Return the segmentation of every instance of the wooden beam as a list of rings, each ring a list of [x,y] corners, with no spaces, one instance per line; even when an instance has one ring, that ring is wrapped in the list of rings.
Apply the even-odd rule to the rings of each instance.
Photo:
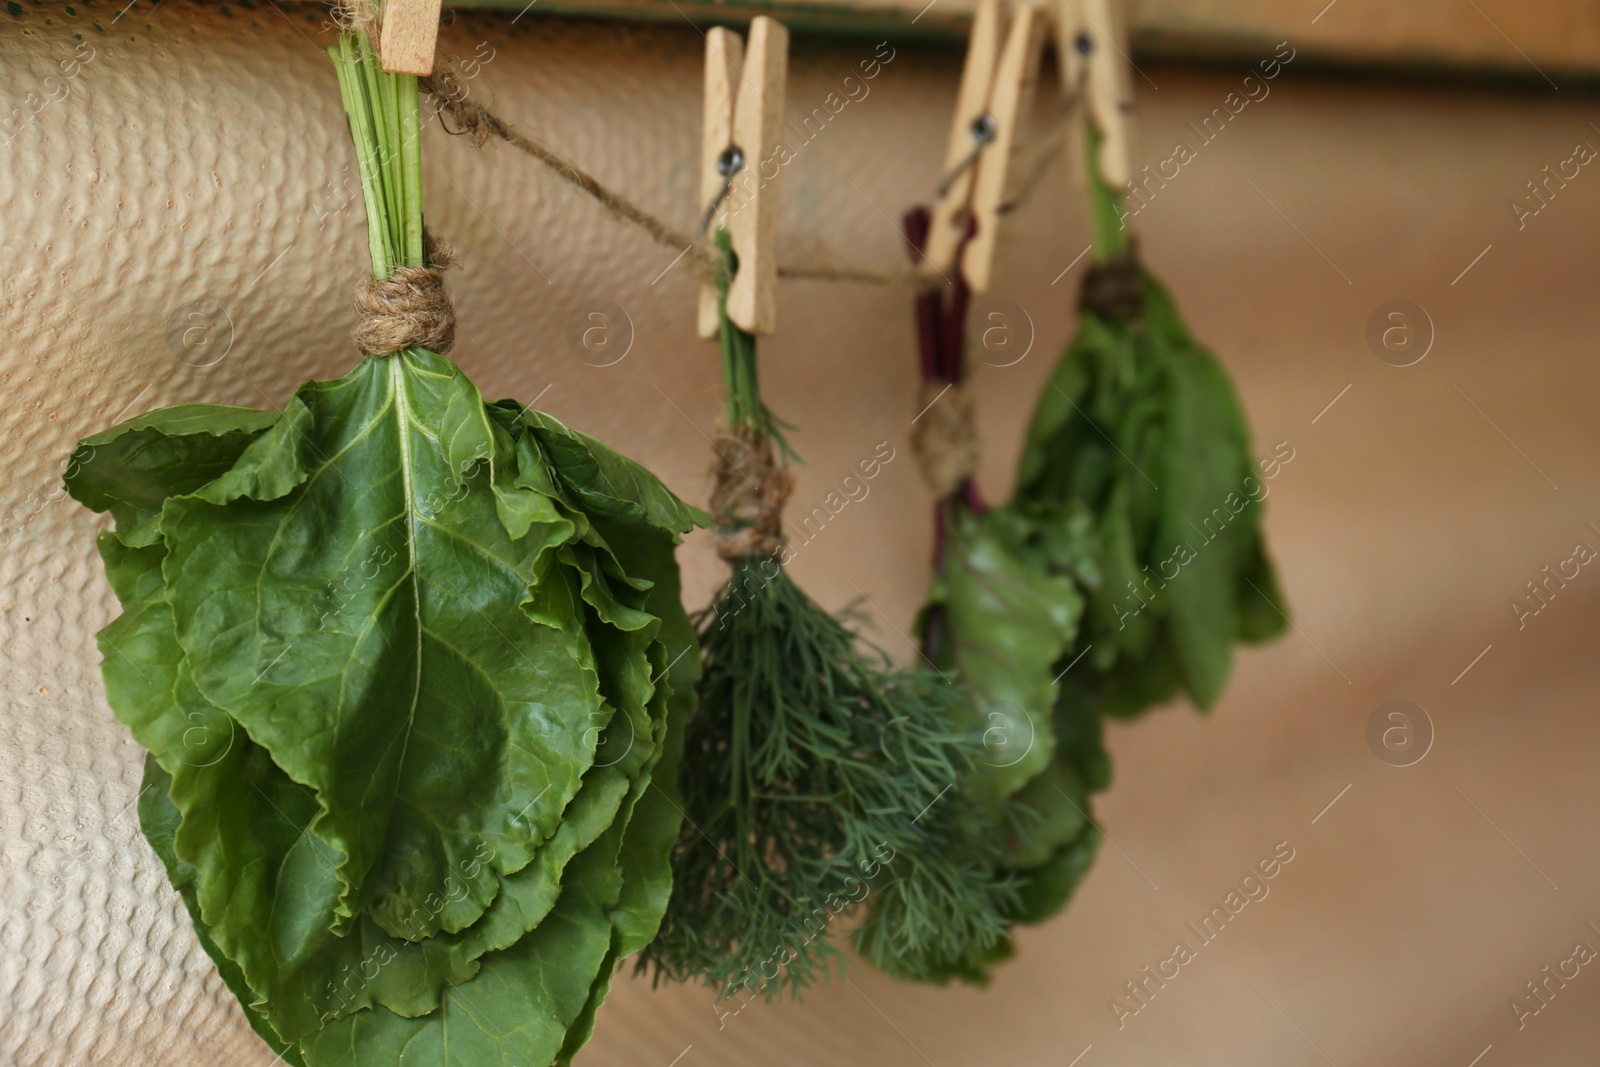
[[[1134,56],[1252,61],[1268,58],[1279,41],[1288,41],[1300,55],[1317,62],[1384,69],[1514,76],[1540,85],[1563,84],[1563,76],[1592,81],[1600,77],[1600,20],[1594,17],[1592,0],[1473,0],[1453,0],[1243,0],[1139,0],[1127,28]],[[743,24],[756,14],[771,14],[799,32],[830,32],[964,38],[980,0],[941,0],[930,8],[924,0],[683,0],[673,5],[654,0],[540,0],[529,17],[557,15],[682,23],[686,16],[699,24]],[[527,0],[453,0],[455,7],[522,11]]]

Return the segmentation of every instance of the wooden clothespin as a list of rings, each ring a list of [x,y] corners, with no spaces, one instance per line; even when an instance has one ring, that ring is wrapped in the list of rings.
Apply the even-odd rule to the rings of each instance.
[[[433,72],[441,5],[441,0],[387,0],[382,9],[379,50],[383,69],[388,72],[426,76]]]
[[[1085,114],[1100,135],[1099,162],[1101,176],[1114,190],[1123,191],[1131,180],[1132,124],[1133,100],[1123,7],[1117,0],[1058,0],[1058,49],[1061,53],[1065,79],[1067,35],[1072,35],[1071,50],[1075,57],[1072,77],[1082,83]]]
[[[748,49],[733,31],[716,27],[707,34],[702,151],[702,195],[707,211],[702,229],[726,228],[738,263],[727,297],[728,318],[748,333],[766,335],[775,331],[777,303],[777,259],[778,183],[781,171],[777,154],[785,101],[788,31],[781,23],[764,15],[751,20]],[[701,286],[698,323],[701,337],[715,337],[718,328],[717,295],[714,279],[705,279]]]
[[[1087,58],[1094,46],[1083,11],[1076,0],[1054,0],[1050,10],[1054,28],[1061,93],[1065,101],[1074,105],[1080,103],[1086,88],[1087,74]]]
[[[955,261],[970,216],[976,220],[976,232],[962,255],[959,268],[974,292],[988,289],[1010,166],[1024,140],[1021,128],[1030,113],[1038,77],[1046,19],[1041,9],[1030,3],[1018,3],[1001,42],[1001,0],[981,0],[973,24],[947,151],[945,177],[933,212],[925,256],[929,264],[943,274],[958,266]]]

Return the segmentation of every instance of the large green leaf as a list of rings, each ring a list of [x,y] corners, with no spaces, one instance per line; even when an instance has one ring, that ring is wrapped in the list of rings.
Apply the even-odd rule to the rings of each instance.
[[[1090,795],[1109,787],[1112,767],[1103,743],[1101,712],[1095,682],[1075,668],[1060,676],[1053,718],[1058,743],[1052,768],[1029,785],[1030,797],[1019,797],[1019,802],[1037,802],[1033,823],[1041,828],[1035,840],[1024,842],[1034,851],[1031,856],[1014,853],[1013,865],[1026,868],[1019,872],[1020,905],[1014,921],[1038,924],[1063,908],[1093,860],[1100,833],[1092,820]],[[1033,866],[1025,865],[1024,859],[1034,860]]]
[[[72,496],[91,510],[112,513],[123,541],[130,545],[150,544],[156,534],[153,527],[138,529],[157,514],[167,498],[197,490],[229,469],[247,444],[273,424],[275,413],[255,409],[204,404],[191,404],[167,408],[136,417],[78,443],[63,478]]]
[[[514,540],[499,520],[494,498],[528,492],[496,484],[495,465],[506,462],[476,391],[451,363],[417,349],[365,362],[344,379],[304,385],[281,419],[249,447],[235,467],[193,495],[169,501],[160,523],[170,552],[163,567],[182,643],[200,692],[235,718],[292,778],[314,789],[320,809],[309,830],[345,859],[340,915],[353,916],[362,886],[368,914],[391,935],[415,939],[464,928],[479,917],[498,891],[497,875],[519,871],[552,833],[592,757],[597,733],[566,726],[603,714],[592,652],[563,622],[575,617],[579,588],[552,550],[574,533],[570,522],[536,523]],[[474,866],[484,844],[494,858]]]
[[[1026,784],[1010,801],[1013,806],[1023,810],[1015,821],[1016,831],[1008,835],[1005,867],[1025,870],[1046,863],[1056,850],[1078,838],[1087,826],[1088,789],[1077,769],[1064,760],[1054,759],[1043,770]]]
[[[422,1018],[406,1018],[381,1007],[352,1014],[331,1022],[301,1044],[307,1067],[365,1067],[370,1064],[392,1064],[401,1067],[521,1067],[552,1062],[562,1050],[569,1027],[588,1006],[594,981],[608,956],[612,939],[611,911],[621,893],[622,874],[616,860],[625,827],[617,823],[567,866],[560,896],[550,916],[509,948],[486,954],[474,979],[446,990],[439,1008]]]
[[[670,534],[657,527],[653,536],[606,528],[605,541],[624,562],[628,573],[651,583],[647,605],[653,617],[659,614],[669,641],[651,645],[650,664],[655,676],[640,694],[649,700],[649,718],[634,721],[628,733],[618,731],[614,720],[597,752],[597,765],[585,776],[585,793],[593,781],[625,782],[626,794],[615,808],[610,834],[621,832],[620,845],[603,843],[594,847],[613,856],[620,883],[615,901],[607,910],[611,941],[595,964],[586,1000],[567,1022],[559,1058],[567,1061],[592,1033],[595,1013],[606,994],[614,961],[647,943],[664,910],[671,883],[666,858],[680,819],[669,799],[664,806],[645,802],[670,729],[668,714],[677,714],[679,734],[686,697],[669,698],[669,688],[656,682],[667,676],[692,700],[692,681],[699,669],[692,626],[682,608]],[[474,979],[447,990],[444,1006],[405,1039],[408,1057],[421,1047],[429,1058],[466,1042],[477,1055],[542,1056],[551,1031],[540,1029],[516,1035],[512,1024],[495,1034],[492,1008],[470,1021],[476,1030],[465,1036],[461,1014],[450,1020],[452,1005],[475,1006],[482,994],[496,998],[506,989],[495,977],[516,958],[529,965],[518,942],[508,952],[486,956]],[[381,1009],[369,1020],[353,1015],[351,1032],[365,1045],[376,1039],[379,1049],[392,1034],[410,1032],[405,1025]],[[504,892],[470,934],[489,924],[508,899],[517,899],[525,871],[506,880]],[[587,866],[573,865],[576,877],[598,880],[614,876],[601,871],[593,855],[585,852]],[[313,1064],[321,1064],[325,1041],[320,1037],[308,1046]],[[578,820],[569,809],[558,837]],[[551,984],[571,977],[542,969]],[[572,919],[558,908],[552,921],[569,923]],[[565,991],[551,999],[565,1005]],[[542,925],[529,938],[545,937]],[[586,972],[589,958],[578,949]],[[573,890],[563,888],[563,905]],[[597,633],[598,641],[614,640]],[[675,774],[675,762],[665,769]]]
[[[138,810],[141,828],[163,866],[174,889],[178,892],[195,927],[199,943],[218,968],[219,975],[241,1003],[248,1022],[255,1031],[289,1067],[304,1067],[304,1063],[294,1046],[279,1039],[262,1015],[251,1007],[253,996],[239,968],[212,940],[202,920],[194,889],[195,870],[177,857],[172,845],[182,817],[167,797],[171,779],[152,756],[147,756],[142,787],[138,799]]]
[[[1091,825],[1075,841],[1063,846],[1044,864],[1028,872],[1020,888],[1022,906],[1015,920],[1020,923],[1036,924],[1058,914],[1066,905],[1094,861],[1102,835],[1100,831]]]
[[[257,978],[303,959],[326,939],[340,885],[332,870],[338,859],[303,829],[316,807],[309,791],[291,781],[230,717],[198,693],[176,637],[174,616],[162,583],[163,541],[132,548],[122,542],[125,527],[144,541],[168,496],[199,488],[205,479],[235,462],[264,426],[259,413],[246,409],[187,407],[140,417],[90,439],[91,457],[68,481],[69,490],[90,505],[112,507],[119,530],[102,533],[98,542],[110,579],[125,611],[99,634],[108,700],[138,741],[150,751],[170,783],[171,803],[183,819],[172,846],[183,860],[194,887],[188,893],[198,909],[213,916],[216,941],[245,974]],[[113,498],[119,485],[138,488]],[[122,462],[133,466],[125,477],[119,472]]]
[[[962,509],[952,519],[942,586],[942,601],[949,634],[947,658],[966,684],[988,752],[974,786],[995,802],[1015,793],[1050,764],[1055,742],[1049,713],[1054,699],[1054,666],[1075,639],[1083,601],[1070,577],[1043,573],[1024,563],[1015,525],[1002,515],[975,515]]]
[[[1214,363],[1196,351],[1173,351],[1169,369],[1173,382],[1173,402],[1165,468],[1168,484],[1157,543],[1165,547],[1189,546],[1192,557],[1164,587],[1172,640],[1191,695],[1200,707],[1209,707],[1220,693],[1231,668],[1232,648],[1240,628],[1236,591],[1249,539],[1251,517],[1240,513],[1255,506],[1242,485],[1240,456],[1245,453],[1233,433],[1230,387]]]
[[[658,670],[666,703],[655,765],[639,779],[630,818],[619,854],[623,881],[618,903],[612,910],[612,944],[596,976],[587,1004],[571,1025],[557,1063],[566,1064],[593,1034],[596,1014],[608,993],[615,964],[648,944],[658,931],[672,890],[671,853],[683,822],[677,782],[685,722],[693,707],[695,686],[701,672],[697,641],[692,622],[682,607],[680,583],[669,538],[601,524],[603,535],[630,572],[653,582],[646,608],[661,619],[661,652],[667,661]]]
[[[680,535],[699,525],[709,525],[710,515],[686,504],[669,491],[654,474],[587,435],[571,429],[547,414],[527,409],[521,414],[562,480],[583,505],[588,514],[628,529],[659,531]]]

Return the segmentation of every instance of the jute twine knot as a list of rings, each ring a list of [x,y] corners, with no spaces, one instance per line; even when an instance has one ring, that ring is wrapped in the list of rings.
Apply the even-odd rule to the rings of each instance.
[[[1136,245],[1131,243],[1125,255],[1092,266],[1084,279],[1080,293],[1078,306],[1080,311],[1090,312],[1105,320],[1119,319],[1138,320],[1143,314],[1144,283],[1142,267],[1138,257]]]
[[[453,129],[446,125],[446,132],[458,136],[467,136],[479,149],[491,137],[507,141],[513,140],[512,130],[500,118],[481,105],[468,99],[469,89],[467,81],[453,56],[437,56],[435,73],[419,80],[419,88],[433,103],[442,116],[448,115],[458,127]]]
[[[453,263],[454,253],[448,246],[437,243],[425,233],[428,267],[401,266],[386,278],[366,278],[356,287],[355,306],[360,318],[353,331],[354,342],[365,353],[380,357],[411,347],[423,348],[441,355],[447,354],[453,346],[456,322],[455,311],[444,284],[444,271]]]
[[[380,35],[377,31],[379,24],[376,6],[372,0],[337,0],[332,6],[332,15],[336,24],[343,33],[365,33],[370,40],[377,41]]]
[[[938,498],[943,499],[958,491],[977,471],[980,453],[975,421],[975,404],[973,396],[964,385],[930,381],[923,383],[919,399],[922,412],[912,427],[912,445],[925,479]]]
[[[721,426],[713,444],[719,455],[710,503],[719,554],[727,561],[770,557],[783,548],[782,511],[793,489],[793,479],[788,470],[779,464],[771,440],[742,429],[732,432]]]

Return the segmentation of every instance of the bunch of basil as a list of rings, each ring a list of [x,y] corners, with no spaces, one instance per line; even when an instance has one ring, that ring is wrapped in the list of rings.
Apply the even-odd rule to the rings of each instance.
[[[403,1063],[497,1067],[567,1060],[588,1037],[616,961],[653,937],[670,893],[669,853],[679,827],[674,785],[683,721],[699,666],[693,629],[680,604],[674,543],[703,518],[646,471],[595,441],[512,401],[488,403],[448,359],[412,346],[362,363],[340,380],[304,384],[281,412],[198,404],[155,411],[83,441],[67,484],[78,501],[115,519],[98,544],[123,613],[99,634],[109,704],[149,753],[139,812],[145,832],[183,897],[202,942],[260,1034],[286,1062],[321,1067]],[[362,166],[376,276],[423,263],[416,79],[382,73],[365,36],[345,34],[333,55]]]

